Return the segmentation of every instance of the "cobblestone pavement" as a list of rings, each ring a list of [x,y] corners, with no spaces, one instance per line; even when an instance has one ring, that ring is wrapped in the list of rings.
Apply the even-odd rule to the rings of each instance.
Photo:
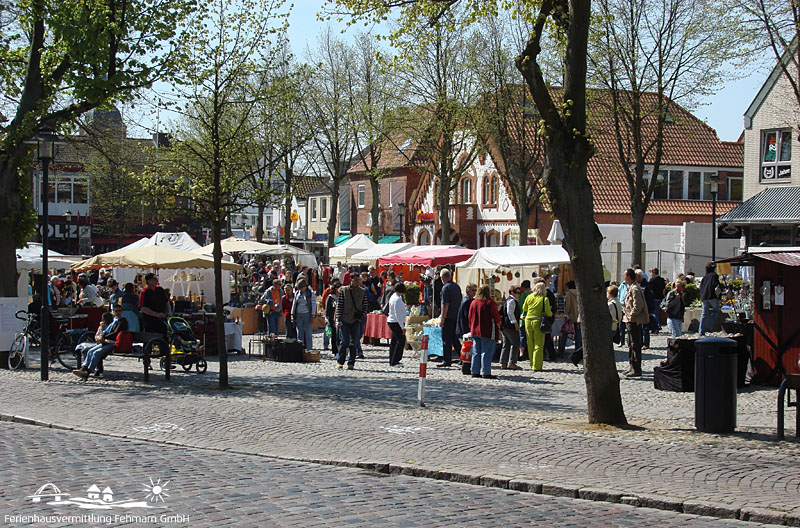
[[[464,378],[458,369],[429,368],[427,408],[416,406],[417,364],[408,357],[401,368],[389,368],[386,347],[364,347],[368,360],[358,362],[355,371],[340,371],[327,356],[318,364],[283,364],[236,356],[230,360],[232,391],[216,390],[218,364],[212,360],[207,375],[177,371],[169,383],[157,370],[151,383],[142,383],[139,362],[113,357],[106,365],[107,379],[83,382],[62,370],[53,370],[50,383],[39,383],[37,371],[14,372],[0,371],[0,414],[92,432],[290,459],[365,466],[383,471],[530,490],[551,495],[579,496],[690,512],[800,525],[800,480],[787,468],[797,468],[800,442],[774,442],[775,388],[751,388],[739,394],[739,434],[714,436],[693,431],[694,395],[654,391],[651,370],[664,356],[665,337],[654,337],[652,350],[646,351],[643,380],[621,380],[625,412],[635,429],[585,427],[585,389],[581,370],[567,363],[546,363],[544,373],[498,371],[499,380]],[[625,367],[625,353],[617,352],[620,370]]]
[[[383,475],[358,469],[321,466],[308,463],[275,460],[263,457],[175,447],[16,424],[0,423],[0,475],[4,484],[0,489],[0,511],[5,525],[60,526],[304,526],[482,526],[653,526],[668,527],[739,526],[767,526],[632,506],[539,495],[452,482],[418,479],[403,475]],[[30,497],[48,482],[73,499],[86,496],[90,485],[111,489],[114,501],[143,501],[149,508],[82,509],[73,504],[48,504],[53,498],[33,502]]]

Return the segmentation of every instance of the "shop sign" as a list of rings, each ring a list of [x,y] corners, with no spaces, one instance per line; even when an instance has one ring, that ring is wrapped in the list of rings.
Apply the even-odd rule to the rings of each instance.
[[[426,213],[418,212],[417,217],[417,222],[431,222],[435,220],[435,214],[433,213]]]
[[[328,237],[327,233],[319,233],[313,232],[313,240],[318,241],[327,241]]]
[[[87,226],[80,226],[77,224],[48,224],[48,239],[76,239],[83,235],[83,230],[79,230],[79,227],[89,227]],[[39,225],[39,234],[42,235],[42,229]]]
[[[718,226],[717,239],[737,239],[741,238],[742,231],[740,226],[724,225]]]

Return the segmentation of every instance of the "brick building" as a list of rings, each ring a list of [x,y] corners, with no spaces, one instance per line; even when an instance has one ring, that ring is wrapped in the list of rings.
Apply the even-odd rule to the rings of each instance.
[[[710,257],[712,210],[711,184],[714,179],[718,180],[717,215],[723,214],[741,202],[743,186],[743,143],[720,141],[714,130],[679,105],[672,103],[665,133],[664,153],[655,191],[647,212],[643,234],[646,256],[642,266],[659,265],[669,273],[700,269]],[[488,246],[515,245],[519,244],[519,227],[504,179],[498,172],[492,156],[490,142],[487,153],[478,157],[453,194],[450,206],[451,241],[473,248]],[[615,277],[631,263],[631,211],[628,186],[618,157],[612,118],[597,114],[598,105],[590,105],[596,110],[590,121],[590,131],[597,151],[588,166],[588,176],[593,187],[595,218],[605,238],[601,248],[607,266]],[[436,183],[429,176],[421,179],[419,192],[411,203],[414,211],[418,211],[412,231],[412,241],[418,244],[442,243],[437,206],[434,199]],[[547,208],[541,208],[531,219],[529,235],[528,243],[542,243],[549,233],[553,219]],[[717,256],[731,256],[738,246],[738,239],[718,241]],[[655,119],[644,128],[654,126]]]

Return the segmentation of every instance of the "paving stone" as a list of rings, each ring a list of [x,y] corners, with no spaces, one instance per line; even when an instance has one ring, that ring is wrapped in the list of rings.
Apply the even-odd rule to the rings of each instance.
[[[138,361],[115,357],[106,364],[107,379],[82,382],[68,372],[55,368],[48,383],[38,381],[38,371],[0,371],[0,419],[5,423],[16,418],[60,430],[75,429],[178,446],[192,446],[220,452],[268,455],[279,459],[314,461],[372,471],[491,485],[500,477],[513,490],[578,496],[581,490],[614,490],[613,494],[588,491],[582,496],[679,511],[684,500],[726,504],[744,501],[743,508],[788,511],[800,502],[800,483],[785,474],[800,456],[800,442],[774,442],[774,388],[751,387],[738,394],[739,434],[709,435],[694,431],[694,394],[654,391],[650,371],[664,355],[664,336],[653,336],[653,347],[645,353],[645,380],[622,380],[621,387],[627,418],[642,429],[587,428],[585,424],[585,387],[581,370],[565,363],[545,363],[544,373],[523,371],[489,382],[462,377],[457,369],[430,369],[428,384],[428,408],[416,406],[416,372],[414,368],[388,369],[386,347],[364,347],[368,358],[354,372],[340,372],[327,357],[317,364],[285,364],[230,357],[229,366],[233,390],[221,391],[216,388],[217,361],[210,357],[208,375],[175,373],[169,383],[155,370],[150,383],[141,382]],[[617,349],[618,367],[625,367],[626,354]]]
[[[740,520],[769,524],[774,524],[778,525],[783,524],[786,518],[786,513],[763,508],[743,507],[740,512],[739,517]]]
[[[513,479],[509,481],[509,489],[526,492],[540,494],[542,493],[543,482],[521,479]]]
[[[683,509],[684,513],[715,517],[735,519],[738,518],[740,508],[733,505],[697,500],[688,500],[683,502]]]
[[[616,503],[620,503],[623,496],[623,493],[613,490],[594,488],[582,488],[578,490],[578,497],[582,499],[589,500],[602,501]]]
[[[542,482],[542,489],[541,493],[545,495],[550,495],[560,497],[578,498],[579,486],[573,486],[561,483],[547,482]]]

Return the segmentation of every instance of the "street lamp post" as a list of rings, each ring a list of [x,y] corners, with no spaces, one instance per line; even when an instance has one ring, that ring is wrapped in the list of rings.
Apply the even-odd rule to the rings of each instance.
[[[70,231],[70,226],[72,218],[72,213],[69,209],[64,213],[64,217],[67,223],[65,233],[66,240],[66,244],[67,252],[71,254]]]
[[[718,173],[711,174],[710,188],[710,192],[712,196],[712,261],[716,261],[716,206],[719,187],[719,177]]]
[[[50,162],[53,160],[55,143],[59,142],[59,138],[50,127],[43,125],[38,128],[35,136],[24,142],[37,145],[37,156],[42,164],[42,180],[41,184],[42,210],[41,222],[42,252],[42,274],[41,295],[42,299],[40,320],[41,330],[40,373],[42,382],[49,379],[49,313],[50,309],[49,294],[48,262],[49,230],[48,218],[49,214],[49,175],[48,171]]]

